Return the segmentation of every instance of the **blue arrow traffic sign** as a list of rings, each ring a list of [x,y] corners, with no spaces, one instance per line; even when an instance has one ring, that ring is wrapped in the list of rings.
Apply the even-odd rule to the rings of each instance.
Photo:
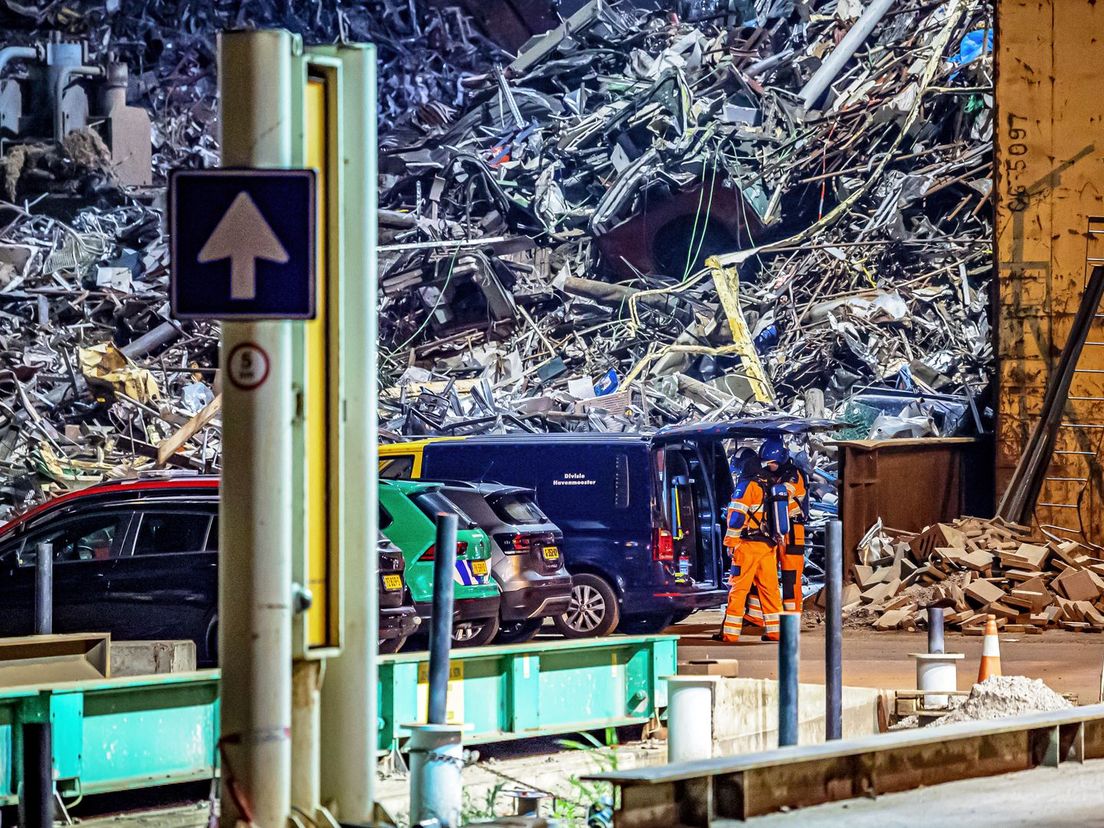
[[[309,319],[315,316],[316,242],[316,184],[314,170],[219,169],[201,171],[179,170],[171,172],[169,209],[171,242],[170,292],[172,316],[182,319]]]

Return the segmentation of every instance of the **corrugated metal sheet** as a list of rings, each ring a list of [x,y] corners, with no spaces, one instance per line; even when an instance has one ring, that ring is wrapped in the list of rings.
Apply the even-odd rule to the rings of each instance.
[[[997,464],[998,491],[1002,489],[1016,463],[1040,410],[1046,386],[1068,334],[1092,265],[1104,259],[1104,85],[1104,5],[1090,0],[1002,0],[997,6],[996,105],[998,127],[995,158],[996,236],[999,276],[997,303],[999,371],[998,385]],[[1035,512],[1038,523],[1059,537],[1073,537],[1083,532],[1090,541],[1104,543],[1104,511],[1102,507],[1101,444],[1104,433],[1104,316],[1098,315],[1076,373],[1053,460]]]

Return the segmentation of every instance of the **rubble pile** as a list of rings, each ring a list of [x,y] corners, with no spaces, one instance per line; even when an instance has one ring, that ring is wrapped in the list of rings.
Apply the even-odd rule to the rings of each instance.
[[[870,435],[881,416],[882,436],[946,433],[977,425],[993,362],[986,305],[991,274],[991,9],[985,2],[897,0],[874,24],[861,3],[828,1],[739,4],[747,14],[680,15],[594,3],[572,18],[573,26],[528,43],[511,64],[488,75],[467,106],[441,119],[403,126],[390,136],[381,159],[381,274],[384,399],[394,433],[468,432],[489,429],[620,429],[737,415],[755,407],[821,414],[822,401]],[[868,399],[870,386],[888,391]]]
[[[870,624],[877,630],[914,629],[925,620],[927,606],[945,606],[945,625],[969,634],[983,635],[987,614],[995,615],[998,628],[1007,633],[1033,634],[1052,628],[1086,632],[1104,632],[1104,560],[1089,556],[1077,542],[1040,539],[1027,527],[995,519],[961,518],[949,524],[940,523],[914,534],[874,527],[860,543],[859,562],[854,568],[854,582],[844,587],[843,604],[846,619]]]
[[[960,722],[990,720],[1022,715],[1037,712],[1050,712],[1067,709],[1073,706],[1070,701],[1050,688],[1041,679],[1031,679],[1024,676],[994,676],[973,685],[968,696],[955,710],[934,721],[932,725],[951,724]]]

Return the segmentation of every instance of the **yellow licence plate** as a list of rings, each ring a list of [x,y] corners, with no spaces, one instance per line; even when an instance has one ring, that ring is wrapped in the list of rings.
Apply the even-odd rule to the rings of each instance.
[[[393,591],[402,589],[403,585],[402,579],[400,575],[391,574],[383,576],[383,583],[385,590]]]
[[[473,574],[477,576],[484,576],[488,574],[489,570],[487,561],[482,560],[471,561],[471,566]]]
[[[553,546],[545,546],[542,551],[544,560],[556,560],[559,556],[559,551],[557,547]]]

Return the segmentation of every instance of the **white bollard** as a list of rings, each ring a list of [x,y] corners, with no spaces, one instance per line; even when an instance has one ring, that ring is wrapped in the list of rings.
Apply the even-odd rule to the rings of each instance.
[[[715,676],[668,676],[666,680],[668,685],[668,762],[672,763],[711,758],[713,754],[713,712],[714,686],[720,678]]]
[[[411,733],[408,749],[410,760],[410,824],[414,825],[424,821],[436,820],[442,828],[459,828],[461,821],[462,794],[461,777],[463,762],[462,732],[466,725],[436,724],[406,724]]]
[[[924,693],[922,707],[930,710],[946,708],[949,702],[948,692],[957,691],[957,662],[965,657],[962,653],[915,653],[910,656],[916,659],[917,673],[917,688]]]

